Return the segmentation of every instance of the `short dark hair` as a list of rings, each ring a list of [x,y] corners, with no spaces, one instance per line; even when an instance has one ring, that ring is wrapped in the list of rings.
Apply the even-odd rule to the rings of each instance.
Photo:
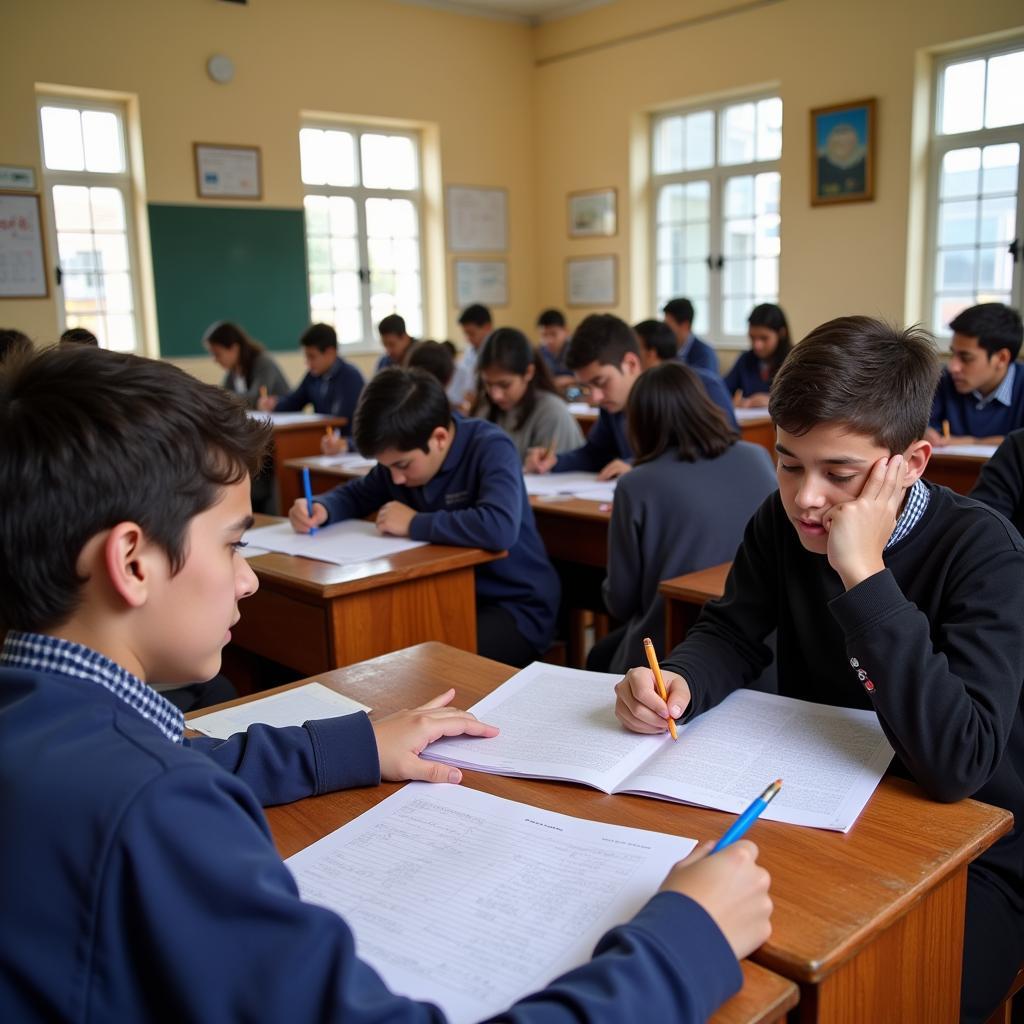
[[[498,328],[489,335],[479,352],[476,367],[478,375],[487,368],[496,366],[509,373],[519,376],[526,376],[530,366],[534,366],[534,373],[519,404],[513,430],[520,431],[535,409],[538,390],[558,394],[546,364],[539,351],[533,347],[526,335],[514,328]],[[497,421],[501,411],[490,399],[481,379],[477,392],[477,401],[473,413],[477,414],[486,407],[488,420]]]
[[[1024,333],[1021,317],[1015,310],[1001,303],[990,302],[973,306],[960,313],[949,324],[950,329],[967,337],[977,338],[979,346],[985,350],[990,358],[998,351],[1005,348],[1009,351],[1011,360],[1016,360],[1020,352]]]
[[[33,350],[32,340],[20,330],[13,328],[0,328],[0,363],[9,357],[19,354],[30,354]]]
[[[792,345],[789,326],[784,312],[778,304],[768,303],[763,303],[754,307],[748,317],[748,325],[764,327],[775,332],[778,336],[778,344],[771,357],[767,360],[770,375],[774,375],[782,364],[791,349]]]
[[[314,348],[323,353],[330,349],[337,349],[338,345],[337,335],[334,327],[324,323],[316,323],[308,327],[300,338],[300,346]]]
[[[925,433],[940,372],[940,363],[932,336],[919,327],[902,329],[865,315],[837,318],[816,328],[792,350],[773,380],[768,411],[778,427],[799,436],[820,424],[838,423],[852,432],[870,437],[875,443],[893,452],[901,452]]]
[[[461,325],[471,324],[477,326],[485,326],[492,323],[492,316],[490,310],[485,306],[481,304],[472,304],[463,309],[457,322]]]
[[[640,355],[636,337],[628,324],[611,314],[592,314],[584,319],[577,328],[569,345],[565,361],[569,370],[577,370],[595,361],[603,365],[620,365],[628,352]]]
[[[454,349],[450,342],[439,342],[432,340],[423,340],[414,344],[406,359],[405,364],[408,368],[419,368],[433,375],[446,389],[451,380],[455,370]]]
[[[452,418],[451,409],[443,387],[436,377],[421,369],[396,368],[381,369],[366,386],[355,410],[353,436],[360,453],[370,459],[386,449],[429,451],[429,438],[436,428],[449,426]]]
[[[61,335],[59,340],[61,344],[71,343],[78,344],[84,344],[99,347],[98,339],[92,332],[85,328],[81,327],[73,327],[65,330]]]
[[[53,346],[28,359],[11,361],[0,368],[0,493],[18,498],[0,506],[0,629],[45,630],[62,624],[77,609],[84,581],[75,568],[84,545],[98,533],[126,520],[138,523],[148,537],[166,552],[173,572],[179,571],[186,558],[189,521],[218,502],[220,489],[257,474],[270,444],[270,424],[248,417],[242,404],[223,388],[205,384],[168,363],[81,345]]]
[[[637,464],[654,460],[669,450],[675,450],[679,460],[693,462],[700,458],[716,458],[728,449],[738,438],[721,409],[710,400],[703,382],[692,369],[676,360],[670,360],[647,370],[638,377],[631,390],[627,408],[628,433]]]
[[[397,314],[391,314],[383,318],[378,325],[378,333],[381,335],[396,335],[401,336],[406,334],[406,323],[403,317]]]
[[[543,311],[539,316],[537,322],[537,326],[544,327],[566,327],[566,318],[562,312],[554,308],[550,308]]]
[[[688,323],[692,324],[695,314],[694,306],[690,300],[686,298],[673,298],[666,303],[662,310],[663,314],[670,315],[679,323]]]
[[[650,319],[637,323],[633,329],[642,347],[653,351],[661,362],[675,359],[678,353],[679,345],[671,328],[662,321]]]

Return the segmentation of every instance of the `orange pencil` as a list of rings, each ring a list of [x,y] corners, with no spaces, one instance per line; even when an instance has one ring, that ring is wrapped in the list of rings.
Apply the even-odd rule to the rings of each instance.
[[[261,385],[259,389],[259,398],[266,398],[268,395],[268,391],[267,386]]]
[[[734,405],[739,405],[743,398],[743,392],[741,388],[739,388],[734,392],[733,399]]]
[[[553,436],[544,453],[544,459],[548,459],[554,455],[557,441],[557,436]]]
[[[653,672],[660,696],[667,704],[667,693],[652,641],[648,638],[644,638],[643,642],[645,651],[651,671]],[[668,721],[668,727],[673,740],[678,740],[678,735],[675,721],[670,717]]]
[[[942,435],[944,439],[949,439],[951,435],[950,432],[950,425],[948,420],[943,420],[942,425]]]

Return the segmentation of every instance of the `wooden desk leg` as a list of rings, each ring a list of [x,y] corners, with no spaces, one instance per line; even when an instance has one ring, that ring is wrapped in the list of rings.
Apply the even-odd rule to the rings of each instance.
[[[960,988],[967,873],[966,866],[922,899],[914,908],[880,934],[862,953],[827,977],[820,985],[801,985],[800,1003],[792,1015],[799,1024],[863,1024],[868,1021],[891,1021],[905,1024],[955,1024],[959,1019]]]

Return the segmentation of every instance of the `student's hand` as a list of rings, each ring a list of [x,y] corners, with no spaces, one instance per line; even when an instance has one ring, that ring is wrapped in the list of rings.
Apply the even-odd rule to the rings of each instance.
[[[687,682],[680,675],[670,672],[662,672],[668,698],[667,704],[660,698],[652,670],[645,667],[631,669],[615,687],[616,699],[615,714],[626,728],[639,733],[655,734],[668,731],[668,718],[678,719],[683,715],[690,703],[690,692]]]
[[[308,501],[302,497],[295,500],[289,511],[289,519],[294,531],[298,533],[308,533],[312,527],[319,527],[327,521],[328,513],[325,506],[317,502],[313,502],[313,513],[310,517],[308,510]]]
[[[766,408],[769,403],[769,393],[758,392],[741,399],[737,405],[741,408]]]
[[[332,455],[344,453],[348,451],[348,443],[346,438],[332,431],[330,434],[325,433],[321,438],[320,445],[322,453],[328,455]]]
[[[549,473],[559,459],[556,453],[549,454],[547,448],[541,447],[533,447],[528,450],[524,465],[524,473]]]
[[[941,433],[934,428],[929,426],[924,432],[923,439],[927,441],[934,447],[940,447],[947,443],[947,439],[945,439]]]
[[[757,864],[758,849],[754,843],[741,839],[711,856],[712,842],[701,844],[670,871],[660,889],[681,893],[701,905],[718,926],[738,959],[747,957],[767,940],[771,933],[770,919],[773,907],[769,892],[771,879],[767,870]]]
[[[877,460],[869,473],[857,499],[834,505],[824,516],[823,524],[828,534],[827,554],[830,564],[840,576],[847,591],[884,568],[883,551],[894,529],[906,488],[907,466],[901,454]]]
[[[597,481],[607,481],[615,479],[631,471],[632,467],[628,462],[620,459],[615,459],[610,462],[598,473]]]
[[[403,503],[398,501],[391,501],[382,506],[378,512],[376,520],[376,525],[380,533],[403,537],[408,537],[411,521],[418,512]]]
[[[262,396],[257,399],[257,408],[261,411],[270,412],[275,409],[278,401],[278,396],[267,395],[266,396]]]
[[[386,781],[419,780],[433,782],[460,783],[463,774],[455,767],[424,760],[418,757],[428,745],[444,736],[470,735],[489,738],[497,735],[499,730],[495,727],[481,722],[471,713],[447,707],[456,692],[450,689],[419,708],[401,711],[372,722],[377,745],[382,779]]]

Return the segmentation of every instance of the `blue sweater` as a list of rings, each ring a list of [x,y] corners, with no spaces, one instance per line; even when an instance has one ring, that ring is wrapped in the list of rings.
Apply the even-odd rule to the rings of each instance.
[[[92,681],[9,668],[0,670],[0,905],[4,912],[0,950],[0,1020],[24,1022],[232,1021],[251,1020],[399,1024],[443,1021],[437,1008],[389,993],[375,971],[356,957],[352,932],[337,914],[300,901],[294,881],[275,850],[260,804],[378,781],[376,750],[368,720],[361,714],[279,730],[256,726],[228,741],[195,740],[176,745],[113,694]],[[591,960],[501,1016],[519,1024],[570,1024],[580,1020],[629,1024],[652,1019],[701,1022],[741,985],[739,968],[718,928],[697,904],[674,893],[656,895],[632,921],[605,935]]]
[[[358,368],[339,357],[320,378],[308,372],[294,391],[278,401],[274,411],[299,411],[308,404],[312,404],[316,413],[345,418],[349,421],[344,433],[350,436],[355,409],[363,389],[364,380]]]
[[[724,385],[729,395],[733,395],[739,389],[744,397],[760,393],[769,393],[771,384],[771,377],[762,376],[762,369],[765,365],[752,350],[747,350],[739,356],[724,379]]]
[[[377,465],[364,477],[345,484],[315,499],[327,508],[330,521],[364,517],[394,499],[418,511],[410,526],[410,538],[441,544],[478,547],[491,551],[507,550],[507,557],[475,568],[477,600],[505,608],[513,617],[522,636],[540,654],[551,644],[560,594],[559,580],[547,557],[527,498],[520,460],[512,439],[493,423],[455,415],[455,438],[437,475],[421,488],[395,485],[388,469]]]
[[[719,372],[719,363],[717,354],[713,348],[694,334],[691,334],[687,340],[680,348],[678,355],[680,361],[694,368],[706,369],[717,376]]]
[[[929,424],[933,428],[941,433],[943,421],[949,421],[951,435],[977,437],[1004,436],[1015,430],[1024,428],[1024,364],[1017,364],[1012,385],[1012,397],[1009,407],[994,399],[980,409],[973,394],[961,394],[955,390],[949,371],[944,369],[935,395]]]

